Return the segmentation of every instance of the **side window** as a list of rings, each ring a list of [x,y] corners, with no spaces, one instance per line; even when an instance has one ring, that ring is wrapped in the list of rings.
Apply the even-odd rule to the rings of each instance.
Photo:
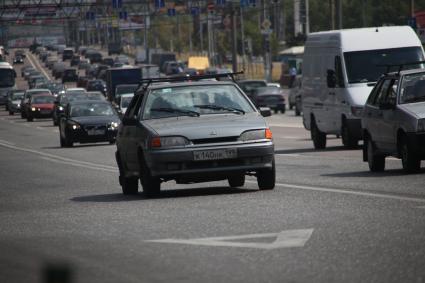
[[[336,56],[335,59],[335,67],[336,81],[336,85],[341,88],[343,88],[345,87],[344,82],[343,72],[342,65],[341,57],[340,56]]]
[[[133,118],[136,114],[137,116],[137,111],[138,105],[140,105],[139,101],[143,96],[140,94],[135,94],[132,99],[129,104],[129,105],[125,114],[125,116],[129,118]]]
[[[398,81],[399,80],[393,79],[392,79],[387,92],[386,93],[381,99],[379,102],[380,103],[386,103],[395,104],[397,95]]]
[[[379,105],[380,103],[384,101],[385,97],[387,96],[392,84],[393,80],[389,79],[386,79],[383,83],[381,88],[373,104],[375,105]]]

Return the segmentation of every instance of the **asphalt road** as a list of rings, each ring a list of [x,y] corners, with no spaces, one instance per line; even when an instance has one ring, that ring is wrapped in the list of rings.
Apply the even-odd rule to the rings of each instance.
[[[276,145],[277,185],[274,191],[258,191],[255,178],[248,178],[244,189],[230,189],[225,182],[205,183],[193,185],[177,185],[172,182],[163,183],[163,190],[158,198],[148,199],[141,193],[136,196],[125,196],[121,194],[114,157],[115,146],[107,144],[76,145],[72,148],[60,148],[58,131],[49,119],[41,119],[30,122],[20,119],[19,115],[11,116],[0,106],[0,282],[43,282],[43,270],[48,266],[65,267],[71,274],[72,282],[410,282],[425,282],[425,168],[418,174],[404,175],[399,160],[387,158],[387,170],[382,173],[370,173],[366,163],[362,162],[360,150],[344,150],[339,139],[330,138],[327,150],[315,151],[300,118],[291,111],[268,118]],[[19,77],[19,85],[26,86]]]

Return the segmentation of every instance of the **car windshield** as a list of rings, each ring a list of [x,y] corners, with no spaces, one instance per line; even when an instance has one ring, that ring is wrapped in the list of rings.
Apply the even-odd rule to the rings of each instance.
[[[133,93],[136,91],[138,85],[121,85],[116,87],[116,95],[120,95],[124,94]]]
[[[241,87],[244,91],[248,91],[248,92],[260,87],[265,87],[268,85],[265,82],[261,81],[255,81],[251,82],[245,82],[241,83]]]
[[[21,100],[23,98],[24,94],[25,93],[14,93],[12,96],[12,100]]]
[[[15,85],[15,73],[13,69],[0,69],[0,87],[11,87]]]
[[[239,91],[234,85],[194,85],[190,86],[171,87],[158,89],[151,91],[148,95],[143,114],[143,119],[150,119],[180,116],[196,116],[210,114],[219,114],[228,113],[243,114],[249,112],[253,112],[254,110],[248,101]]]
[[[32,103],[35,104],[53,104],[55,100],[55,98],[56,97],[48,95],[50,96],[35,96],[33,99]]]
[[[132,95],[131,97],[122,97],[121,100],[121,108],[127,108],[129,104],[132,99]]]
[[[115,115],[115,113],[111,105],[110,105],[106,103],[88,103],[86,104],[81,104],[73,105],[71,108],[71,117],[77,117],[96,116],[111,116]]]
[[[381,65],[391,65],[414,62],[420,61],[424,60],[422,49],[419,47],[407,47],[405,48],[386,49],[365,51],[345,52],[344,56],[346,68],[349,83],[357,83],[376,82],[382,74],[387,72],[387,67]],[[410,65],[403,69],[408,69],[423,68],[423,64],[418,64],[416,65]],[[389,69],[393,71],[397,69]]]
[[[425,72],[420,72],[422,73],[417,73],[403,76],[400,89],[400,96],[399,103],[402,104],[413,103],[418,102],[425,101]]]

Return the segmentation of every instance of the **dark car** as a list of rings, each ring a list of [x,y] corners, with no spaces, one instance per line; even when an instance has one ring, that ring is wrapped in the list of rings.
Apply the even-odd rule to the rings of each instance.
[[[54,96],[56,96],[60,94],[65,92],[65,88],[64,84],[60,83],[53,82],[50,82],[46,83],[39,85],[39,88],[46,88],[50,90]]]
[[[252,98],[254,100],[254,104],[258,107],[268,107],[274,110],[276,112],[281,111],[281,113],[285,113],[286,107],[285,99],[283,91],[280,87],[269,86],[265,87],[262,87],[255,89],[254,94]]]
[[[113,54],[118,54],[122,53],[123,49],[122,50],[122,46],[120,42],[112,42],[114,43],[109,43],[108,46],[108,54],[109,56]]]
[[[26,58],[26,55],[24,50],[20,49],[19,49],[17,50],[16,50],[14,54],[16,55],[14,56],[23,56],[21,57]]]
[[[87,82],[86,87],[87,91],[99,91],[103,93],[103,95],[106,95],[107,85],[106,87],[106,82],[102,80],[97,79],[95,80],[91,80]]]
[[[64,61],[69,59],[73,59],[72,58],[74,54],[74,50],[71,48],[65,48],[63,51],[62,56],[62,60]]]
[[[246,94],[252,99],[256,89],[261,87],[265,87],[267,86],[267,82],[263,80],[241,80],[243,81],[238,81],[238,84],[245,93]]]
[[[67,68],[69,69],[65,69],[62,76],[62,83],[69,82],[77,82],[78,80],[78,74],[76,69],[72,68]]]
[[[77,101],[75,102],[68,103],[64,114],[61,118],[59,127],[61,147],[71,147],[76,142],[82,143],[99,142],[105,142],[114,143],[117,135],[117,129],[120,123],[120,120],[117,113],[110,103],[105,101]]]
[[[118,132],[116,158],[120,175],[119,180],[124,194],[137,194],[139,178],[146,195],[159,194],[161,182],[173,180],[180,184],[223,180],[227,179],[231,187],[239,187],[244,185],[246,175],[256,175],[259,189],[264,190],[274,189],[275,183],[274,148],[272,134],[263,117],[243,92],[233,82],[205,81],[194,81],[208,76],[181,78],[182,82],[150,84],[142,86],[138,89],[125,114]],[[157,78],[156,82],[176,81],[178,78]]]
[[[30,89],[35,87],[38,84],[44,83],[49,81],[48,80],[44,75],[33,75],[35,76],[30,76],[28,81],[28,85]]]
[[[21,77],[25,77],[25,74],[28,74],[30,70],[35,70],[34,67],[30,66],[23,66],[21,69]]]
[[[102,64],[107,65],[111,67],[113,67],[114,63],[114,59],[110,57],[107,57],[102,59]]]
[[[15,55],[14,59],[13,60],[13,64],[23,64],[24,62],[24,57],[20,55]]]
[[[30,98],[34,95],[43,94],[51,95],[51,94],[50,90],[46,89],[30,89],[25,91],[23,98],[22,98],[20,103],[21,107],[21,118],[26,118],[28,109],[29,102]]]
[[[97,100],[95,99],[97,98],[93,98],[94,95],[90,95],[90,98],[86,91],[80,91],[76,90],[78,91],[69,91],[65,93],[58,96],[55,101],[55,104],[52,116],[53,125],[56,126],[58,125],[61,117],[62,117],[67,104],[71,102],[80,101],[91,100],[90,99]],[[96,99],[99,100],[101,100],[101,99]]]
[[[100,63],[102,60],[102,54],[99,52],[92,52],[88,54],[86,52],[86,58],[88,58],[89,59],[91,63]]]
[[[29,99],[28,106],[26,109],[26,115],[27,121],[33,121],[34,118],[48,118],[52,116],[52,114],[54,106],[55,97],[53,95],[45,94],[37,94],[39,95],[34,95]]]
[[[73,55],[73,57],[72,57],[70,62],[70,66],[78,66],[80,62],[80,58],[81,59],[79,55]]]
[[[24,90],[10,90],[8,94],[6,106],[6,109],[9,113],[9,115],[14,115],[14,113],[22,111],[21,110],[21,106],[20,104],[25,92]]]

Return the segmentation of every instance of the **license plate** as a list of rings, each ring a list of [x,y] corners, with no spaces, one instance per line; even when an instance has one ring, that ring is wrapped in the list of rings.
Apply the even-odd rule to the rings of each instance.
[[[87,133],[89,135],[103,135],[105,134],[105,130],[93,129],[95,130],[88,130]]]
[[[235,149],[225,149],[221,150],[215,150],[195,151],[194,154],[194,159],[195,161],[214,160],[227,159],[236,158],[237,156],[237,150]]]

